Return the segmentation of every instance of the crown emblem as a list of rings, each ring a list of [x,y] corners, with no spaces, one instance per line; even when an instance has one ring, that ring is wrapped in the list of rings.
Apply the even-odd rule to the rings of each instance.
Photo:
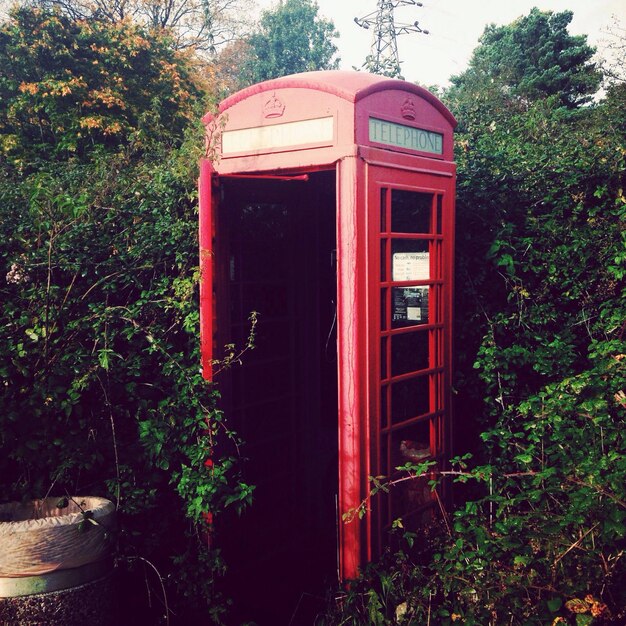
[[[264,103],[263,111],[265,118],[275,118],[280,117],[283,115],[285,108],[285,104],[274,94],[272,94],[271,98]]]
[[[416,116],[416,108],[414,103],[412,99],[407,97],[401,106],[401,114],[403,118],[410,120],[415,120]]]

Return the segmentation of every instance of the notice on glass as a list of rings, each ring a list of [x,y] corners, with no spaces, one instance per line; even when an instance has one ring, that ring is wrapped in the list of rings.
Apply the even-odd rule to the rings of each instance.
[[[429,318],[428,301],[428,287],[395,287],[392,291],[393,295],[392,326],[394,327],[410,325],[421,323],[428,323]]]
[[[429,280],[430,276],[430,264],[428,252],[402,252],[393,254],[392,265],[392,281],[412,281]]]

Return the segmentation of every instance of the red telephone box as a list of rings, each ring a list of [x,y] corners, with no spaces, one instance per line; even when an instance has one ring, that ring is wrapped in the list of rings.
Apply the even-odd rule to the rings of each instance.
[[[433,94],[413,84],[360,72],[331,71],[297,74],[251,86],[222,101],[217,115],[206,115],[208,157],[201,162],[200,189],[201,311],[203,373],[210,379],[212,359],[220,358],[222,345],[245,342],[251,311],[259,312],[257,347],[219,380],[231,422],[246,442],[252,483],[257,484],[257,513],[251,526],[264,554],[285,548],[289,554],[286,571],[293,572],[299,552],[288,545],[295,533],[294,545],[314,545],[316,556],[323,552],[341,579],[355,578],[359,566],[376,556],[385,540],[385,531],[397,516],[418,523],[437,505],[425,482],[415,481],[376,498],[364,519],[341,523],[342,514],[358,506],[370,491],[368,476],[393,475],[397,466],[427,457],[443,464],[449,452],[451,412],[452,312],[455,167],[453,161],[453,116]],[[250,555],[256,549],[241,532],[239,538]],[[263,525],[268,517],[275,518],[269,531]]]

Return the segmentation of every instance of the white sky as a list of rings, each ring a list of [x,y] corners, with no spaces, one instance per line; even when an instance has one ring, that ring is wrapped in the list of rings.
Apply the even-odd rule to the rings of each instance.
[[[618,16],[622,27],[626,27],[626,0],[420,0],[424,7],[399,7],[394,14],[396,22],[412,23],[417,20],[421,28],[428,30],[430,34],[405,34],[398,37],[398,46],[403,75],[407,80],[425,85],[446,85],[450,76],[463,71],[486,25],[492,23],[504,25],[529,12],[535,5],[541,10],[559,12],[568,9],[575,13],[569,28],[571,34],[587,34],[589,43],[602,50],[602,40],[607,38],[605,31],[613,22],[612,16]],[[332,19],[341,36],[337,42],[342,70],[361,66],[371,47],[372,31],[359,28],[354,21],[355,17],[362,17],[376,10],[377,0],[317,0],[320,15]],[[276,5],[276,0],[257,0],[259,7],[268,8]]]

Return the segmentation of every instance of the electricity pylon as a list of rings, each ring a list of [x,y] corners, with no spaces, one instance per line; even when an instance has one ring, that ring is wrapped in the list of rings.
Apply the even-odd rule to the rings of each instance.
[[[414,0],[377,0],[377,9],[361,18],[354,17],[355,23],[366,30],[374,26],[371,50],[363,66],[370,72],[391,77],[402,78],[397,43],[397,35],[409,33],[417,33],[428,34],[427,30],[422,29],[417,21],[410,23],[395,23],[394,18],[394,10],[399,6],[423,6],[421,2]]]

